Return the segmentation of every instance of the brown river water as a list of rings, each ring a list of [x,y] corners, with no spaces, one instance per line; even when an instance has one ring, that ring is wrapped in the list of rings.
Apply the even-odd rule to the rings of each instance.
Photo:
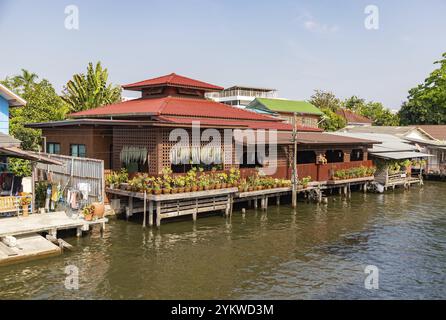
[[[112,218],[103,236],[97,231],[78,239],[70,233],[63,238],[75,246],[75,250],[56,257],[9,266],[0,267],[0,299],[391,299],[398,298],[409,299],[446,299],[446,183],[428,181],[424,187],[415,187],[408,191],[398,190],[382,194],[352,193],[352,200],[346,201],[337,196],[330,197],[327,205],[300,202],[296,213],[287,205],[280,206],[270,205],[267,212],[247,210],[245,217],[237,210],[229,221],[221,216],[200,217],[195,225],[191,220],[163,223],[160,230],[142,229],[140,219],[128,221]],[[364,285],[365,276],[364,269],[368,264],[379,267],[379,290],[367,290]],[[66,290],[65,285],[65,266],[73,265],[79,268],[79,290]]]

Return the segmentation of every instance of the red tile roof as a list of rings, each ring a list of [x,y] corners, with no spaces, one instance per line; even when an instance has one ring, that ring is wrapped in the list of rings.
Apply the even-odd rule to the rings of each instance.
[[[371,124],[372,122],[373,121],[366,117],[365,117],[346,109],[342,108],[335,112],[337,114],[344,118],[347,122],[348,123],[362,123]]]
[[[162,122],[169,122],[177,124],[191,124],[192,121],[199,121],[204,125],[208,125],[242,127],[246,127],[256,129],[274,129],[282,131],[288,131],[292,130],[292,126],[284,122],[280,119],[250,111],[230,106],[209,100],[177,97],[165,97],[153,99],[138,99],[79,112],[69,115],[74,118],[99,118],[139,116],[153,116],[154,120],[158,120]],[[300,126],[297,130],[316,132],[322,131],[321,129]]]
[[[188,88],[199,89],[207,91],[220,91],[225,88],[218,86],[214,85],[204,82],[189,78],[173,73],[171,74],[130,84],[124,85],[122,87],[127,90],[140,90],[141,88],[148,87],[171,86]]]
[[[152,99],[137,99],[84,111],[71,114],[70,116],[74,118],[96,117],[123,116],[167,115],[214,118],[229,119],[238,119],[266,121],[281,121],[266,115],[265,115],[230,106],[209,100],[177,97],[163,97]]]
[[[177,124],[190,124],[194,121],[199,121],[201,125],[209,125],[234,127],[257,129],[266,129],[282,131],[292,131],[292,126],[288,123],[277,121],[263,121],[241,120],[214,119],[205,118],[189,117],[172,117],[160,116],[156,118],[164,122],[169,122]],[[318,128],[307,127],[303,126],[298,126],[298,131],[307,132],[321,132],[322,130]]]

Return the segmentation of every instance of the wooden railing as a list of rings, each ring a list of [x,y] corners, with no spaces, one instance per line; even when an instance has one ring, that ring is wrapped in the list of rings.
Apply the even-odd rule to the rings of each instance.
[[[333,175],[336,170],[344,170],[363,166],[368,167],[372,167],[373,163],[370,159],[365,161],[357,161],[337,163],[330,163],[325,165],[319,164],[301,164],[297,166],[298,176],[301,177],[305,177],[310,176],[313,181],[326,181],[331,179]]]
[[[313,181],[326,181],[330,179],[336,170],[343,170],[362,166],[371,167],[373,166],[373,162],[370,159],[365,161],[356,161],[337,163],[330,163],[325,165],[319,164],[301,164],[297,165],[298,176],[301,178],[310,176]],[[283,166],[279,166],[273,176],[275,178],[287,179],[291,179],[292,175],[292,171],[291,167]],[[243,178],[255,175],[258,169],[254,168],[240,168],[241,176]],[[218,170],[217,173],[223,172],[228,173],[228,170]],[[185,173],[178,173],[173,175],[175,176],[180,175],[185,175]],[[130,178],[136,175],[136,174],[129,175]],[[111,172],[105,172],[106,176]],[[150,175],[153,176],[162,176],[161,174],[159,175]]]

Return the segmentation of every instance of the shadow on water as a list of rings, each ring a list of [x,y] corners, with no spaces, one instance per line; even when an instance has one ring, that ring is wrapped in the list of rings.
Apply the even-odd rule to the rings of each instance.
[[[327,205],[299,203],[296,213],[287,205],[269,207],[267,212],[248,210],[245,215],[236,211],[231,219],[215,216],[200,217],[196,224],[189,220],[164,223],[160,229],[142,229],[139,218],[129,221],[112,219],[103,237],[98,231],[80,239],[71,236],[65,239],[76,246],[76,251],[58,257],[0,268],[0,298],[23,298],[30,299],[53,298],[173,299],[214,298],[268,299],[327,298],[446,298],[444,268],[446,261],[446,220],[444,215],[446,204],[440,195],[446,192],[446,184],[431,182],[421,189],[401,190],[381,195],[354,193],[350,202],[331,196]],[[375,264],[380,269],[380,289],[372,292],[364,288],[364,267]],[[64,288],[65,268],[68,264],[79,267],[80,290],[71,291]]]

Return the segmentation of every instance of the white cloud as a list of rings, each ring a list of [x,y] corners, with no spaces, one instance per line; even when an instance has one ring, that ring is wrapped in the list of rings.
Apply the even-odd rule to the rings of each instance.
[[[311,32],[325,34],[330,34],[335,33],[339,31],[339,26],[335,25],[331,25],[319,22],[310,14],[308,13],[304,13],[297,18],[302,24],[305,29]]]

